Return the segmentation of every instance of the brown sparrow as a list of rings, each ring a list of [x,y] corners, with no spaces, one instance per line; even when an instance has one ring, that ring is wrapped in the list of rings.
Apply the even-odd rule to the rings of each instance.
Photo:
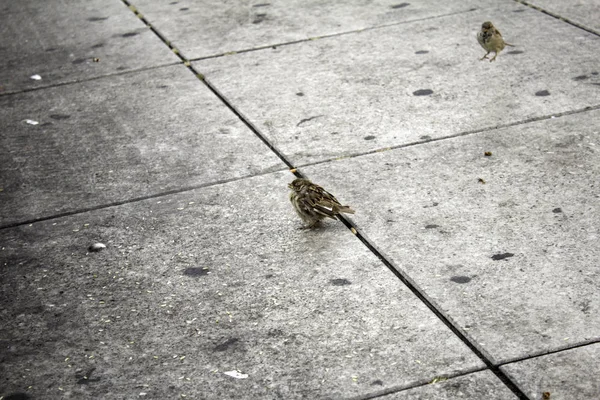
[[[315,227],[322,219],[327,218],[337,219],[336,215],[342,213],[348,213],[353,214],[356,212],[348,206],[341,205],[337,199],[331,194],[318,185],[314,184],[307,179],[297,178],[287,186],[292,190],[290,194],[290,200],[298,216],[311,228]]]
[[[485,21],[482,25],[480,32],[476,35],[479,43],[487,52],[480,60],[486,59],[490,52],[494,52],[495,53],[494,57],[490,59],[490,62],[494,61],[499,53],[507,46],[515,47],[513,45],[505,42],[499,30],[494,27],[490,21]]]

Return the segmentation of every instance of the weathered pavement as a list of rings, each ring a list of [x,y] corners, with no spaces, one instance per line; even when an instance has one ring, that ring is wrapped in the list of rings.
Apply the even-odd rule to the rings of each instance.
[[[25,1],[0,3],[0,247],[0,399],[414,399],[600,399],[600,1],[393,1],[389,0],[329,2],[291,0],[272,2],[117,0]],[[357,211],[349,220],[327,222],[319,229],[304,231],[286,196],[294,172],[319,183]],[[478,60],[485,52],[474,38],[482,22],[491,19],[511,44],[494,63]],[[97,242],[107,245],[101,252],[88,251]]]

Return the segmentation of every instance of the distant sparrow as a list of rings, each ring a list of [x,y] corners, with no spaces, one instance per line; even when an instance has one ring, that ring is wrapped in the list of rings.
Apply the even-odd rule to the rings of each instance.
[[[290,200],[298,216],[311,228],[315,227],[322,219],[327,218],[337,219],[336,215],[342,213],[348,213],[353,214],[356,212],[348,206],[341,205],[337,199],[331,194],[318,185],[314,184],[307,179],[297,178],[287,186],[292,190],[290,193]]]
[[[494,52],[495,53],[494,57],[490,59],[490,62],[494,61],[499,53],[507,46],[515,47],[513,45],[505,42],[499,30],[496,29],[491,22],[487,21],[483,23],[480,31],[477,35],[477,39],[479,43],[487,52],[480,60],[486,59],[490,52]]]

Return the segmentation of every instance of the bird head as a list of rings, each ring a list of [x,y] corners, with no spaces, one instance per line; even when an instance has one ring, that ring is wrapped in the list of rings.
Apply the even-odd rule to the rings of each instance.
[[[493,24],[489,21],[487,21],[482,24],[482,29],[484,30],[488,30],[493,28]]]
[[[295,180],[288,184],[288,188],[289,188],[296,191],[302,190],[300,189],[305,186],[310,185],[310,181],[306,179],[300,178],[295,179]]]

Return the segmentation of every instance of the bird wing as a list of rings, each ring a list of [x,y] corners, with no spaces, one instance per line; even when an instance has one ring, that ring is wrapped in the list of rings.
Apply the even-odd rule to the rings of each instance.
[[[330,193],[321,188],[317,189],[314,189],[315,196],[310,196],[314,203],[313,207],[316,211],[331,217],[341,212],[348,213],[352,213],[356,212],[347,206],[344,206]]]

